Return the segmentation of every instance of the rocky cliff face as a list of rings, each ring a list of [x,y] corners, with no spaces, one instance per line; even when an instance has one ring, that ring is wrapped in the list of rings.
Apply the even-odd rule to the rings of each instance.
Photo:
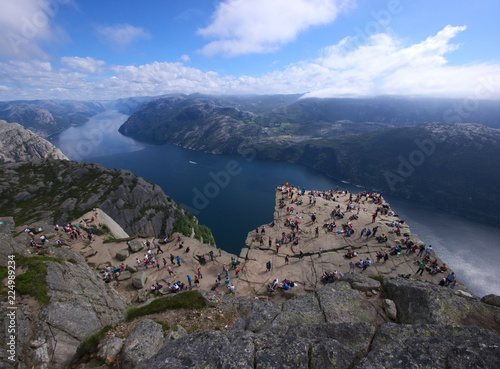
[[[9,214],[13,216],[17,224],[45,220],[49,222],[62,224],[77,218],[96,207],[100,208],[117,222],[129,235],[144,234],[160,237],[170,235],[177,223],[196,223],[195,218],[165,194],[160,187],[134,175],[130,171],[120,170],[110,170],[92,163],[82,163],[70,161],[57,161],[45,159],[28,163],[3,164],[0,168],[0,210],[2,214]]]
[[[174,96],[176,97],[158,98],[150,101],[132,115],[120,129],[121,133],[144,141],[162,143],[166,142],[198,150],[215,153],[235,153],[238,146],[249,137],[260,137],[263,133],[262,128],[255,124],[247,124],[254,119],[254,114],[248,111],[242,110],[237,107],[223,104],[210,98],[198,97]]]
[[[26,162],[38,159],[49,158],[67,160],[67,158],[60,150],[44,139],[16,123],[10,123],[0,120],[0,162],[6,163],[22,161]]]
[[[125,298],[104,282],[87,264],[82,256],[77,252],[61,248],[54,248],[49,252],[50,257],[33,256],[25,251],[29,236],[24,232],[13,238],[13,220],[8,218],[1,218],[0,235],[2,239],[0,246],[0,265],[7,266],[7,256],[15,255],[16,269],[16,280],[18,284],[36,284],[37,288],[32,290],[27,294],[20,294],[21,288],[17,289],[15,301],[16,311],[16,366],[8,359],[6,330],[2,330],[0,354],[4,367],[29,368],[67,368],[81,343],[90,336],[108,325],[112,325],[123,320],[128,303]],[[7,301],[2,301],[0,305],[2,327],[8,325],[6,313],[10,312]]]
[[[213,367],[218,368],[319,368],[410,368],[415,367],[438,368],[496,368],[500,363],[500,335],[500,308],[482,303],[476,298],[469,298],[458,295],[447,289],[432,285],[401,279],[386,280],[389,295],[385,297],[375,296],[369,297],[342,281],[323,287],[316,292],[281,303],[253,301],[253,307],[248,317],[240,319],[228,332],[208,331],[186,335],[164,345],[155,356],[139,363],[138,368],[143,369],[151,367],[159,368],[180,369]],[[385,298],[389,296],[393,297],[398,317],[395,321],[388,317]],[[446,304],[445,310],[430,304],[416,305],[422,298],[440,301]],[[415,314],[434,317],[422,322],[407,317]],[[212,304],[222,299],[215,294],[208,294],[207,301]],[[486,320],[468,320],[477,314],[484,314]]]

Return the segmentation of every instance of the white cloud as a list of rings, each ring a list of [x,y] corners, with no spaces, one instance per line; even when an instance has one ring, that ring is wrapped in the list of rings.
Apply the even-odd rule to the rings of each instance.
[[[225,0],[218,5],[213,17],[212,23],[206,27],[198,30],[198,33],[207,38],[215,40],[204,46],[202,52],[209,55],[220,53],[230,56],[252,53],[261,53],[274,51],[282,45],[294,40],[300,32],[304,31],[313,26],[328,24],[334,20],[341,9],[352,3],[352,1],[344,0],[254,0],[250,1],[244,0]]]
[[[180,57],[181,61],[185,62],[189,62],[190,60],[190,59],[189,55],[183,54],[185,55],[183,55]]]
[[[93,74],[101,74],[106,64],[104,61],[99,60],[89,57],[83,58],[74,56],[76,57],[62,57],[61,60],[62,63],[70,68],[86,73]]]
[[[24,59],[35,58],[48,59],[48,57],[39,46],[38,42],[43,41],[54,40],[66,37],[60,28],[54,26],[53,19],[57,13],[60,5],[48,0],[17,0],[13,1],[0,1],[0,36],[0,56],[12,59]]]
[[[458,48],[451,40],[466,28],[446,26],[442,31],[416,44],[406,45],[393,36],[382,34],[372,35],[364,45],[353,45],[352,39],[345,39],[320,51],[316,59],[303,61],[270,72],[259,77],[243,76],[228,76],[187,66],[182,62],[155,62],[138,66],[107,66],[101,61],[90,58],[67,57],[62,59],[63,64],[73,69],[55,69],[49,62],[37,61],[26,62],[14,61],[0,64],[0,85],[7,87],[0,89],[0,100],[47,98],[101,99],[111,99],[129,96],[150,96],[172,93],[242,94],[247,93],[265,94],[280,93],[308,93],[307,96],[326,97],[391,95],[456,97],[461,98],[500,98],[500,64],[490,64],[448,65],[446,56]],[[95,75],[104,69],[115,74],[110,77],[96,79]]]
[[[112,26],[97,26],[96,29],[97,34],[108,44],[113,48],[118,51],[123,51],[131,44],[142,39],[150,39],[151,35],[141,27],[135,27],[129,24],[117,24]]]

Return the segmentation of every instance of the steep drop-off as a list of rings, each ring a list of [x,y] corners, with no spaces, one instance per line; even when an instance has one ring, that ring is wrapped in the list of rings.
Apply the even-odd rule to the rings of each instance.
[[[190,236],[193,227],[197,235],[203,234],[206,241],[212,240],[210,231],[204,226],[197,225],[197,219],[165,194],[160,187],[137,176],[126,170],[110,170],[93,163],[82,163],[65,160],[61,161],[47,159],[24,163],[3,164],[0,168],[0,212],[14,217],[17,224],[23,224],[27,222],[44,221],[62,224],[77,218],[96,207],[100,208],[110,216],[129,234],[145,234],[157,237],[169,236],[175,230]]]

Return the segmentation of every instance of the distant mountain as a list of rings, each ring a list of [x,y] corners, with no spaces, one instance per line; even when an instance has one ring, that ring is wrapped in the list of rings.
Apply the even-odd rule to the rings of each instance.
[[[44,138],[61,131],[73,125],[79,125],[85,123],[91,117],[96,114],[105,110],[105,106],[101,103],[97,102],[86,102],[67,100],[36,100],[32,101],[20,101],[0,102],[0,118],[8,122],[16,122],[29,129]]]
[[[116,110],[123,114],[130,115],[144,105],[148,101],[152,99],[152,97],[131,97],[127,98],[122,98],[111,102],[108,106],[111,109]]]
[[[347,181],[354,184],[403,197],[470,217],[474,217],[493,223],[500,221],[500,130],[476,124],[460,124],[426,123],[413,127],[394,128],[381,131],[347,136],[305,141],[298,143],[291,140],[269,140],[240,147],[241,153],[252,153],[256,158],[296,162],[314,168],[333,177]]]
[[[458,124],[459,120],[467,116],[494,127],[500,125],[500,105],[489,102],[481,102],[474,111],[460,110],[461,100],[415,100],[399,98],[351,99],[300,99],[300,96],[248,97],[218,97],[198,95],[178,95],[157,98],[149,101],[134,113],[120,128],[120,132],[139,140],[156,143],[170,143],[192,149],[215,153],[238,153],[247,157],[294,162],[312,167],[341,180],[405,197],[458,213],[463,213],[492,222],[500,220],[500,141],[499,130],[476,124]],[[428,152],[422,142],[429,144]],[[260,101],[268,101],[263,108]],[[433,118],[436,122],[426,123]],[[453,123],[442,123],[447,120]]]
[[[16,123],[10,123],[0,120],[0,163],[25,161],[30,161],[38,159],[48,158],[68,160],[66,156],[57,148],[49,142],[22,126]]]

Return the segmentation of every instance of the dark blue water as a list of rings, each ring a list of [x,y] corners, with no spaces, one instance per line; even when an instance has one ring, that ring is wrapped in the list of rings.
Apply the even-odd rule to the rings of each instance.
[[[130,169],[133,173],[161,186],[166,193],[198,217],[200,222],[211,228],[218,246],[238,255],[248,233],[260,225],[273,221],[275,187],[285,182],[309,189],[326,190],[338,187],[352,191],[360,191],[354,186],[339,182],[319,172],[297,164],[252,160],[237,156],[207,154],[169,145],[155,146],[142,144],[119,134],[117,130],[127,117],[115,112],[106,112],[95,117],[83,126],[71,128],[52,140],[70,159],[95,162],[109,168]],[[432,244],[436,252],[444,262],[451,266],[461,280],[476,294],[480,296],[490,293],[500,294],[500,271],[496,264],[500,259],[500,228],[482,224],[472,220],[455,216],[384,194],[385,198],[426,244]]]

